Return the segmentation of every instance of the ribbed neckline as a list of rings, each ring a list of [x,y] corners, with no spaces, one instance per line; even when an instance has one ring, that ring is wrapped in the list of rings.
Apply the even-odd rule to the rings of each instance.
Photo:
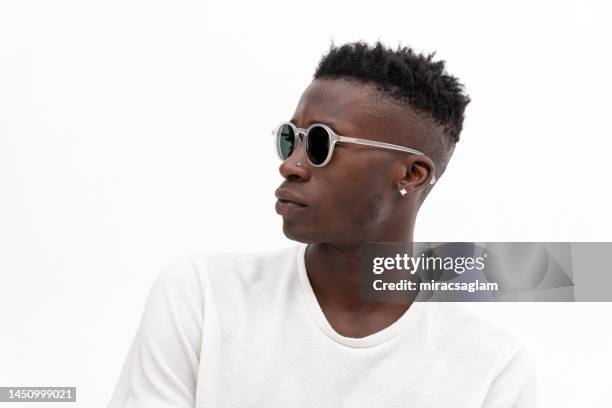
[[[340,334],[333,328],[325,316],[321,308],[315,295],[309,280],[305,264],[305,254],[308,244],[299,244],[297,252],[297,270],[301,287],[305,302],[311,316],[322,331],[326,335],[332,340],[343,345],[354,348],[366,348],[375,346],[384,343],[407,329],[408,327],[413,326],[421,319],[425,308],[422,301],[413,302],[400,318],[386,328],[365,337],[357,338],[347,337]]]

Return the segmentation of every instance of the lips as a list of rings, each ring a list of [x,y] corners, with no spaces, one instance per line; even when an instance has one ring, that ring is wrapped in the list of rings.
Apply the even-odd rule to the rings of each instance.
[[[281,202],[293,203],[293,204],[304,207],[307,206],[306,201],[298,195],[284,188],[278,188],[275,193],[276,198]]]
[[[288,216],[305,209],[307,206],[305,200],[298,195],[284,188],[280,188],[276,190],[275,195],[278,200],[275,207],[277,213],[284,216]]]

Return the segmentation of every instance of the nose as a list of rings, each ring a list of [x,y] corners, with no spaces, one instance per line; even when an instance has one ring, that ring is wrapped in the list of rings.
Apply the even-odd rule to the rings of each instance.
[[[283,178],[287,180],[300,180],[304,181],[310,178],[310,174],[309,165],[306,157],[305,148],[303,143],[298,143],[298,145],[289,157],[280,164],[279,171]],[[300,162],[300,166],[296,165]]]

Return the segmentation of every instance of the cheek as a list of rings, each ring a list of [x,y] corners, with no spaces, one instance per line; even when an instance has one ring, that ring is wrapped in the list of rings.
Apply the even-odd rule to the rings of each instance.
[[[384,219],[389,207],[390,182],[388,161],[382,161],[379,155],[375,155],[376,152],[361,151],[355,152],[349,157],[346,150],[338,150],[328,171],[315,175],[321,177],[315,181],[318,186],[318,197],[316,210],[314,216],[317,223],[323,223],[328,226],[335,225],[335,230],[347,230]],[[359,153],[359,160],[354,159]]]
[[[335,189],[331,188],[327,190],[322,194],[320,204],[317,213],[321,219],[329,224],[336,224],[348,228],[352,226],[358,227],[373,222],[377,222],[383,215],[386,199],[388,198],[385,191],[387,187],[379,178],[367,180],[364,176],[360,181],[355,177],[351,177],[351,182],[342,182],[342,188]]]

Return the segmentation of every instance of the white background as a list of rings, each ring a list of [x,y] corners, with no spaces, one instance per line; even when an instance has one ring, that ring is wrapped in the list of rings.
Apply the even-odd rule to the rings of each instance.
[[[420,212],[415,239],[423,241],[612,241],[610,105],[612,61],[610,57],[610,1],[537,2],[468,2],[312,1],[305,2],[103,1],[5,1],[0,2],[0,386],[78,386],[78,407],[104,406],[112,393],[151,284],[163,267],[194,251],[230,251],[255,252],[292,245],[282,234],[280,217],[275,214],[273,191],[281,180],[268,133],[276,123],[289,118],[318,61],[332,41],[379,40],[394,47],[400,43],[447,61],[447,71],[463,80],[471,99],[463,132],[450,165]],[[611,304],[567,304],[492,304],[472,306],[524,339],[537,359],[540,407],[612,407]]]

